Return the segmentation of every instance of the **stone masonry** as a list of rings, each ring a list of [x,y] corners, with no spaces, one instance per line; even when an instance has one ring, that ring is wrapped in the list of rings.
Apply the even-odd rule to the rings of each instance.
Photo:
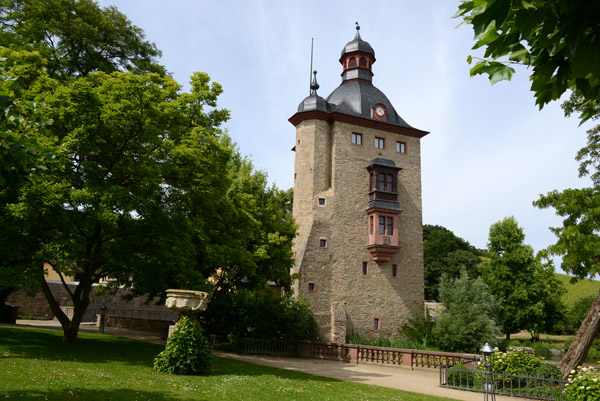
[[[406,125],[399,127],[397,123],[375,122],[372,116],[344,110],[342,105],[330,104],[316,94],[316,74],[312,93],[299,107],[299,111],[290,120],[296,127],[294,193],[293,213],[300,230],[294,244],[295,270],[301,276],[295,284],[295,294],[309,298],[323,341],[344,342],[347,335],[353,332],[394,335],[401,324],[413,313],[423,311],[423,263],[420,138],[426,134],[407,125],[398,116],[397,120]],[[367,248],[369,235],[369,223],[367,209],[371,189],[367,167],[376,157],[391,161],[401,169],[397,176],[397,198],[401,209],[394,232],[398,235],[398,250],[389,260],[376,262]],[[357,34],[357,38],[348,44],[340,62],[352,66],[345,58],[346,54],[370,57],[374,62],[374,53]],[[342,88],[348,92],[346,101],[350,104],[369,101],[364,95]],[[373,111],[380,103],[387,106],[387,115],[395,115],[395,110],[381,92],[380,100],[374,99]],[[362,134],[361,144],[352,143],[352,133]],[[406,153],[396,152],[397,140],[405,144]],[[370,63],[358,73],[370,78]],[[375,147],[375,137],[384,139],[384,149]],[[344,73],[351,77],[352,69],[344,67]],[[397,266],[397,276],[392,275],[392,264]],[[368,263],[367,274],[363,274],[363,262]],[[364,96],[355,100],[350,96]]]

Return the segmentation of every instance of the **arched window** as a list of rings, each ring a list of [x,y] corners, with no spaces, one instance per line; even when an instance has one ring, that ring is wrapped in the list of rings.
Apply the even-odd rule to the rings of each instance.
[[[349,68],[355,67],[357,66],[356,57],[355,59],[354,57],[350,59],[349,64]]]
[[[361,57],[359,61],[359,66],[362,67],[367,67],[367,61],[365,57]]]

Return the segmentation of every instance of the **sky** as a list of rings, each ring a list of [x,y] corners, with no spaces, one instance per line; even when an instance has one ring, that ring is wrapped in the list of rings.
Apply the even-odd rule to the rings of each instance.
[[[585,144],[588,124],[580,126],[576,117],[565,119],[558,100],[539,111],[530,89],[529,70],[520,66],[512,80],[491,85],[485,76],[470,77],[467,56],[481,57],[482,51],[471,49],[474,43],[472,28],[453,17],[460,2],[445,0],[415,1],[402,0],[370,2],[364,1],[299,1],[169,0],[99,0],[101,6],[115,5],[162,51],[161,62],[186,89],[192,72],[203,71],[224,87],[218,106],[231,110],[231,119],[225,127],[241,153],[249,157],[256,168],[267,172],[270,181],[284,190],[293,186],[295,127],[287,121],[296,111],[298,105],[309,93],[311,41],[314,37],[314,69],[318,70],[319,95],[325,98],[341,83],[340,51],[355,36],[355,21],[360,22],[362,39],[370,43],[375,51],[373,84],[385,93],[401,117],[413,127],[431,132],[421,140],[423,224],[442,225],[478,248],[486,248],[490,225],[509,216],[514,216],[526,234],[525,242],[538,251],[554,243],[555,237],[548,228],[560,226],[562,220],[551,209],[539,210],[531,203],[549,191],[589,186],[590,180],[578,177],[575,155]]]

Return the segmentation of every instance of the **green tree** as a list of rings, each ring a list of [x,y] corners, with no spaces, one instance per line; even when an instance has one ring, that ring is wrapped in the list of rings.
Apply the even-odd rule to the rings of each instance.
[[[591,295],[580,298],[573,304],[569,310],[568,316],[568,320],[569,328],[573,329],[577,329],[581,326],[590,310],[594,301],[595,296]]]
[[[465,268],[471,277],[476,277],[479,273],[476,266],[481,262],[480,257],[486,253],[474,247],[462,238],[456,236],[452,231],[440,226],[423,225],[424,255],[424,263],[425,299],[438,300],[438,291],[439,281],[442,275],[446,274],[453,278],[459,278],[461,269]]]
[[[433,334],[435,345],[445,351],[454,352],[466,352],[477,353],[480,347],[486,342],[494,345],[499,331],[493,318],[496,305],[493,297],[488,291],[486,285],[481,277],[474,279],[470,278],[464,269],[459,278],[454,279],[444,275],[441,281],[439,289],[440,299],[444,304],[444,308],[433,329]]]
[[[566,189],[561,192],[553,191],[541,197],[533,204],[541,208],[554,208],[557,215],[563,217],[562,227],[550,228],[558,238],[556,243],[548,248],[548,252],[552,255],[562,256],[562,270],[573,275],[573,281],[595,277],[600,271],[600,124],[587,131],[588,138],[587,145],[579,151],[576,158],[580,162],[579,177],[590,176],[592,183],[592,187],[577,189]],[[600,327],[600,292],[595,298],[587,315],[576,334],[575,338],[569,349],[562,359],[558,366],[566,379],[573,369],[582,364]],[[567,115],[580,110],[580,95],[576,93],[563,106]],[[596,104],[596,109],[600,111],[600,106]],[[594,119],[598,118],[597,114]]]
[[[599,2],[582,0],[564,1],[530,0],[526,1],[496,0],[463,0],[455,17],[461,17],[465,23],[472,25],[474,31],[475,49],[485,48],[484,56],[471,68],[471,75],[487,74],[492,84],[505,79],[510,80],[514,71],[510,64],[520,64],[531,67],[531,89],[540,108],[551,101],[559,99],[566,90],[575,90],[581,94],[582,100],[580,109],[582,122],[598,114],[599,110],[595,106],[600,96],[600,6]],[[472,58],[470,55],[467,60],[471,62]]]
[[[161,53],[154,44],[145,40],[143,31],[134,25],[114,7],[101,8],[92,0],[1,0],[0,5],[0,46],[39,52],[47,62],[47,71],[53,78],[66,79],[87,75],[92,72],[102,71],[109,73],[119,70],[139,72],[157,72],[164,75],[164,68],[156,62]]]
[[[512,332],[523,329],[534,332],[543,325],[545,316],[544,290],[545,286],[537,277],[540,267],[531,246],[524,244],[525,236],[514,217],[509,217],[495,223],[490,228],[488,247],[489,258],[480,265],[482,276],[499,305],[497,320],[508,340]]]

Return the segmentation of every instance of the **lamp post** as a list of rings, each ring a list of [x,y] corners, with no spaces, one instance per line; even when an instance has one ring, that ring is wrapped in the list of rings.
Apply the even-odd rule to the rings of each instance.
[[[483,358],[483,363],[486,369],[485,374],[484,401],[496,401],[493,382],[491,376],[491,369],[492,358],[495,350],[486,343],[480,350]]]

